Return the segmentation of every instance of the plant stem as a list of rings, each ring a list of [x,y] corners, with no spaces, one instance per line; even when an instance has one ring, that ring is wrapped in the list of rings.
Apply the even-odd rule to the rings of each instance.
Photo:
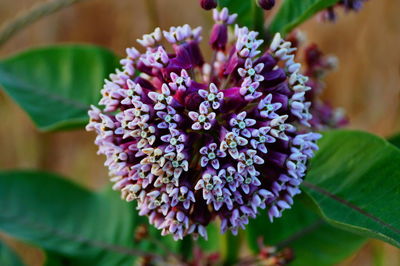
[[[217,55],[217,53],[214,49],[212,56],[211,64],[211,68],[209,78],[210,83],[213,80],[215,68],[214,66],[216,61]]]
[[[222,84],[220,89],[221,91],[227,89],[229,84],[230,84],[230,81],[232,77],[232,73],[230,74],[226,77],[226,79],[223,84]]]
[[[46,16],[56,12],[64,8],[72,5],[76,3],[85,1],[87,0],[49,0],[47,1],[38,3],[31,8],[18,14],[15,18],[5,22],[0,29],[0,46],[7,42],[10,38],[24,28],[34,22]]]
[[[181,256],[182,256],[184,261],[188,261],[191,257],[193,249],[193,240],[191,236],[187,236],[182,239],[184,240],[181,240],[182,245],[181,252]]]
[[[240,246],[243,235],[243,232],[239,231],[237,236],[234,236],[234,235],[230,233],[226,233],[223,237],[223,243],[224,247],[223,254],[224,260],[223,265],[225,266],[234,265],[238,260],[240,250]]]

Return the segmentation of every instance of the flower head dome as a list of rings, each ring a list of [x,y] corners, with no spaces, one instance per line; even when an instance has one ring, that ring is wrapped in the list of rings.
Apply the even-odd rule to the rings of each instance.
[[[299,187],[307,169],[307,162],[318,148],[315,142],[320,136],[310,131],[309,121],[312,117],[309,112],[311,103],[305,100],[305,92],[311,88],[306,85],[308,78],[300,73],[300,65],[294,61],[294,48],[277,33],[268,50],[261,52],[263,41],[257,38],[258,33],[236,25],[232,38],[228,38],[228,25],[233,23],[237,15],[229,15],[226,8],[219,12],[214,10],[215,25],[210,40],[210,45],[214,51],[213,62],[205,63],[199,47],[201,28],[193,29],[189,26],[175,27],[163,32],[158,28],[138,41],[144,48],[143,53],[131,47],[127,49],[127,57],[121,61],[122,67],[105,82],[100,103],[102,110],[94,107],[89,111],[90,119],[87,129],[97,132],[96,143],[99,147],[99,153],[105,155],[115,189],[121,190],[122,197],[128,201],[136,200],[139,214],[148,216],[150,223],[162,230],[162,234],[172,234],[176,240],[190,234],[207,238],[206,227],[211,222],[219,218],[222,232],[229,230],[236,233],[262,210],[267,212],[271,221],[292,205],[294,196],[300,192]]]

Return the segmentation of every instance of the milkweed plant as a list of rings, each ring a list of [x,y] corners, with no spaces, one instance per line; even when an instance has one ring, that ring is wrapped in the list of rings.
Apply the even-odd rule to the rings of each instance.
[[[308,19],[314,19],[319,23],[332,23],[339,19],[340,8],[347,12],[360,11],[366,0],[315,0],[311,1],[239,0],[199,0],[199,8],[214,22],[210,30],[185,24],[164,29],[157,27],[153,32],[137,37],[137,44],[128,46],[123,57],[118,57],[108,50],[96,46],[74,45],[53,46],[30,50],[0,61],[0,83],[6,93],[26,111],[41,131],[76,129],[90,131],[112,182],[112,189],[95,192],[72,183],[51,173],[39,171],[2,171],[0,175],[1,207],[0,230],[9,235],[40,247],[46,256],[46,265],[331,265],[341,261],[359,249],[372,237],[400,247],[399,200],[400,154],[398,137],[386,140],[365,132],[344,129],[350,122],[344,109],[332,106],[322,95],[326,86],[325,77],[332,71],[341,71],[337,58],[324,53],[317,44],[308,41],[305,33],[296,27]],[[6,244],[0,243],[0,248],[5,247],[0,265],[22,265],[21,259]],[[44,5],[32,10],[60,9]]]

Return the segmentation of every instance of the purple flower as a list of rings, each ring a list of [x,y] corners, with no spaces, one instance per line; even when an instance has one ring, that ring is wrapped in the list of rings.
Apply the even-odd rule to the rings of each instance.
[[[346,12],[352,12],[350,11],[358,12],[364,5],[364,3],[368,0],[341,0],[334,5],[321,12],[321,17],[323,21],[328,21],[335,22],[337,17],[335,10],[337,7],[341,7],[345,9]]]
[[[258,33],[236,25],[234,35],[228,38],[227,25],[232,24],[237,15],[229,15],[227,9],[213,12],[216,23],[212,33],[211,49],[216,50],[213,62],[205,63],[200,48],[201,28],[192,29],[189,25],[173,27],[167,32],[157,28],[153,33],[144,35],[138,42],[143,46],[143,52],[133,48],[127,49],[127,57],[121,60],[122,67],[105,82],[100,102],[101,108],[94,107],[89,111],[90,121],[86,129],[97,133],[95,143],[99,148],[99,155],[104,153],[114,189],[121,191],[122,197],[128,201],[136,200],[139,214],[148,217],[151,224],[161,230],[162,235],[171,234],[178,240],[189,234],[207,238],[206,227],[211,222],[219,218],[222,232],[229,230],[236,233],[262,210],[268,213],[271,220],[279,216],[293,204],[293,197],[300,192],[299,187],[307,171],[307,162],[318,148],[315,143],[321,136],[311,131],[310,124],[313,118],[310,112],[311,102],[307,95],[311,90],[309,78],[301,73],[300,65],[294,61],[295,48],[277,34],[267,50],[261,50],[262,40],[257,39]],[[172,48],[165,47],[164,43],[169,44]]]
[[[367,0],[343,0],[339,2],[344,5],[347,10],[351,10],[358,11],[362,8],[364,4]]]
[[[216,23],[213,27],[209,43],[213,49],[218,50],[224,50],[228,40],[228,30],[227,25],[233,24],[237,16],[236,14],[232,15],[228,15],[228,10],[227,8],[223,8],[219,13],[215,8],[213,11],[213,17]]]
[[[242,184],[244,180],[243,176],[240,175],[234,167],[230,165],[231,166],[226,166],[226,167],[220,170],[218,175],[220,179],[224,182],[224,185],[228,187],[230,191],[235,192],[238,187]]]
[[[258,108],[260,112],[260,117],[261,115],[264,119],[265,118],[273,119],[279,116],[278,115],[276,112],[282,107],[282,104],[279,102],[272,102],[272,94],[268,94],[266,97],[261,100],[258,106]]]
[[[198,94],[206,101],[204,102],[207,106],[211,106],[213,110],[214,109],[219,109],[221,102],[222,101],[224,97],[224,93],[218,90],[215,84],[211,82],[209,91],[208,91],[201,89],[198,92]]]
[[[299,41],[302,37],[297,34],[293,34],[289,37],[295,42],[298,43],[298,53],[302,53],[305,60],[305,73],[309,78],[306,84],[310,89],[306,91],[304,97],[309,101],[313,103],[309,110],[313,117],[309,121],[310,125],[317,130],[323,130],[329,128],[337,128],[342,127],[348,124],[348,120],[343,110],[339,108],[333,108],[329,102],[320,98],[320,96],[325,87],[324,79],[326,75],[337,67],[338,61],[336,57],[328,55],[324,55],[323,53],[316,44],[309,44],[303,48],[301,45],[303,41]],[[302,102],[293,102],[291,106],[295,109],[301,110],[302,106]]]
[[[202,102],[199,107],[199,112],[190,111],[188,114],[189,116],[194,122],[191,128],[194,130],[199,130],[203,129],[206,130],[210,130],[212,126],[213,123],[215,122],[216,114],[210,110],[208,102]]]
[[[236,135],[240,135],[248,139],[251,138],[251,132],[249,129],[256,124],[256,120],[250,118],[246,118],[247,114],[248,113],[244,111],[236,115],[232,115],[234,116],[230,119],[229,124],[232,128],[232,130],[235,134]]]
[[[200,162],[201,167],[205,167],[210,164],[215,169],[219,169],[220,167],[219,158],[223,158],[226,157],[226,153],[218,148],[217,144],[216,143],[212,143],[202,147],[199,151],[199,152],[202,156]]]

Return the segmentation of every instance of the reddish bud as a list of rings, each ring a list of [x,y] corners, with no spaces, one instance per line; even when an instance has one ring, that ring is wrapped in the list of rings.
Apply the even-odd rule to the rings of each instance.
[[[217,7],[217,1],[215,0],[199,0],[201,7],[206,10],[210,10]]]
[[[275,3],[275,0],[257,0],[258,5],[262,8],[266,10],[270,10],[274,7]]]

